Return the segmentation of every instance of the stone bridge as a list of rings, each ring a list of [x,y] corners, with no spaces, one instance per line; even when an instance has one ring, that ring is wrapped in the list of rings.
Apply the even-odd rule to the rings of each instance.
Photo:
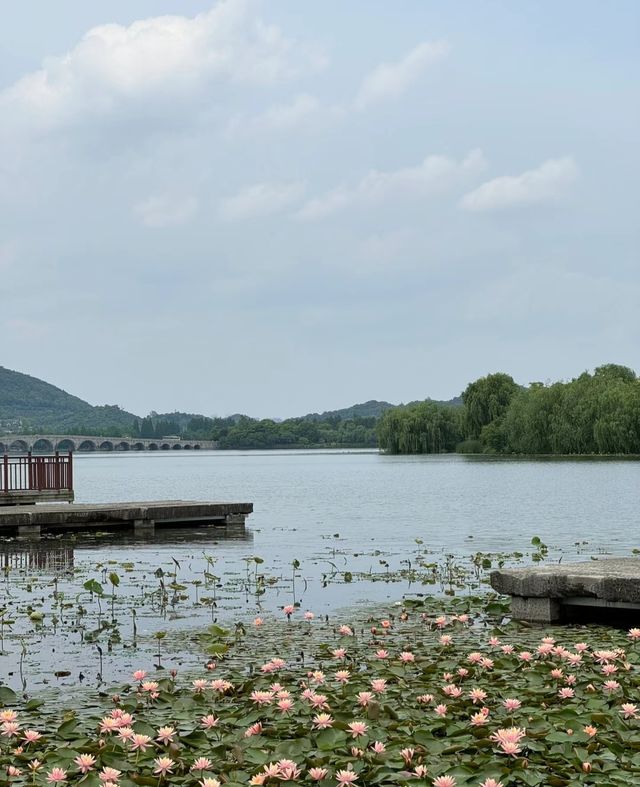
[[[173,437],[168,437],[160,439],[108,437],[104,436],[69,435],[48,435],[0,434],[0,454],[7,453],[51,453],[55,451],[68,452],[85,452],[100,451],[105,452],[189,450],[210,450],[219,448],[216,441],[192,440]]]

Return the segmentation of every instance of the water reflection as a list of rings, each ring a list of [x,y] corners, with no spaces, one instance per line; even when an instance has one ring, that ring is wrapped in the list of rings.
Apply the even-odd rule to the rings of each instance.
[[[8,569],[33,572],[38,571],[54,572],[71,571],[74,566],[74,551],[73,546],[56,543],[51,544],[44,542],[30,543],[3,543],[0,549],[0,567],[4,570]]]
[[[253,542],[253,533],[249,530],[241,532],[219,528],[156,528],[155,533],[145,534],[102,532],[92,532],[54,536],[44,536],[38,541],[17,538],[4,540],[0,545],[0,569],[33,572],[57,573],[72,572],[75,566],[75,551],[103,549],[106,555],[108,551],[124,547],[131,548],[131,560],[135,562],[137,549],[142,549],[148,556],[149,546],[156,546],[159,551],[174,547],[178,549],[190,545],[202,546],[209,549],[223,543],[225,551],[234,547],[243,547]]]

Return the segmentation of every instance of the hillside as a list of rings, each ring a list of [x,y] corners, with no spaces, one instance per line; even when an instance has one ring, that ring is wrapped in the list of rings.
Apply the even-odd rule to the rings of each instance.
[[[326,411],[322,413],[311,413],[301,417],[305,420],[316,421],[322,421],[334,419],[343,420],[349,420],[355,418],[378,418],[388,409],[395,406],[385,401],[370,400],[364,403],[356,404],[349,407],[331,411]]]
[[[0,430],[7,432],[15,431],[30,432],[36,431],[69,433],[73,432],[89,434],[119,434],[129,431],[135,416],[116,406],[93,406],[81,399],[37,378],[15,371],[0,367]]]
[[[316,413],[308,414],[302,417],[304,420],[321,421],[334,419],[341,420],[350,420],[356,418],[380,418],[383,413],[398,406],[385,401],[370,400],[363,403],[352,405],[351,407],[330,411],[326,411],[320,414]],[[462,405],[462,400],[459,396],[447,401],[427,400],[440,404],[455,406]]]

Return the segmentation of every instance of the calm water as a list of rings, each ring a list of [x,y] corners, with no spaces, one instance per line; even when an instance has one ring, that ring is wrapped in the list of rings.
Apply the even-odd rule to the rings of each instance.
[[[207,530],[163,531],[155,539],[96,537],[23,546],[15,541],[4,545],[0,558],[14,568],[5,579],[4,601],[16,623],[5,634],[4,651],[0,657],[0,679],[18,685],[18,650],[26,643],[23,673],[28,671],[33,689],[56,664],[72,671],[67,680],[71,686],[81,670],[93,679],[115,680],[152,656],[153,634],[161,629],[168,632],[164,645],[169,663],[193,665],[201,660],[179,638],[215,619],[224,622],[250,619],[257,611],[268,616],[293,601],[324,615],[355,604],[401,598],[403,593],[425,590],[406,581],[382,581],[418,558],[442,561],[448,552],[460,559],[478,552],[532,552],[531,539],[535,534],[550,546],[549,559],[586,559],[599,553],[627,555],[640,544],[638,529],[640,461],[523,461],[481,460],[456,456],[388,457],[369,452],[174,452],[162,453],[77,455],[74,462],[77,502],[177,499],[252,501],[255,507],[243,539],[224,540]],[[109,629],[90,646],[102,643],[104,661],[99,672],[93,653],[88,660],[85,636],[90,629],[98,630],[104,610],[96,617],[96,602],[81,586],[89,577],[98,579],[111,591],[106,572],[116,570],[121,577],[116,614],[120,638],[113,642]],[[179,563],[177,582],[186,585],[185,598],[160,611],[144,594],[157,585],[156,570],[175,571]],[[198,603],[208,591],[190,584],[208,570],[219,576],[215,608]],[[256,571],[251,556],[263,558],[258,570],[271,580],[263,597],[253,596],[248,576]],[[29,621],[27,603],[44,612],[44,624],[35,626]],[[131,607],[137,608],[138,648],[132,648]],[[73,617],[78,603],[89,609],[85,620]],[[293,560],[301,562],[294,584],[291,580]],[[353,572],[354,582],[343,582],[345,571]],[[123,564],[135,564],[135,570],[123,570]],[[69,606],[60,603],[60,592]]]
[[[252,549],[262,556],[277,555],[285,561],[307,558],[316,553],[319,537],[340,533],[343,546],[357,550],[373,545],[402,554],[419,537],[436,550],[468,550],[471,535],[476,550],[525,549],[534,534],[571,552],[575,541],[588,540],[593,549],[622,554],[639,545],[640,461],[515,461],[470,459],[458,456],[389,457],[369,452],[195,452],[75,456],[77,502],[106,502],[122,500],[183,499],[253,501],[256,512],[247,520],[254,535]]]

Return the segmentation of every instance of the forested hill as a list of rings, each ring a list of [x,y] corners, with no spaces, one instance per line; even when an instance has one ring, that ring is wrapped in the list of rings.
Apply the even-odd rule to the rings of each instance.
[[[86,433],[91,434],[118,435],[129,428],[135,416],[115,406],[93,406],[55,386],[28,375],[0,367],[0,427],[6,431],[38,431],[54,433]]]
[[[412,402],[407,405],[395,405],[385,401],[371,400],[363,403],[356,404],[351,407],[319,413],[311,413],[303,416],[303,420],[325,421],[336,420],[349,420],[355,418],[380,418],[384,412],[399,406],[411,406],[421,402]],[[462,397],[455,397],[446,401],[426,399],[440,405],[456,406],[462,404]]]
[[[385,411],[396,406],[386,401],[371,400],[364,403],[356,404],[346,408],[318,413],[311,413],[303,416],[303,420],[320,421],[341,420],[357,418],[379,418]]]

